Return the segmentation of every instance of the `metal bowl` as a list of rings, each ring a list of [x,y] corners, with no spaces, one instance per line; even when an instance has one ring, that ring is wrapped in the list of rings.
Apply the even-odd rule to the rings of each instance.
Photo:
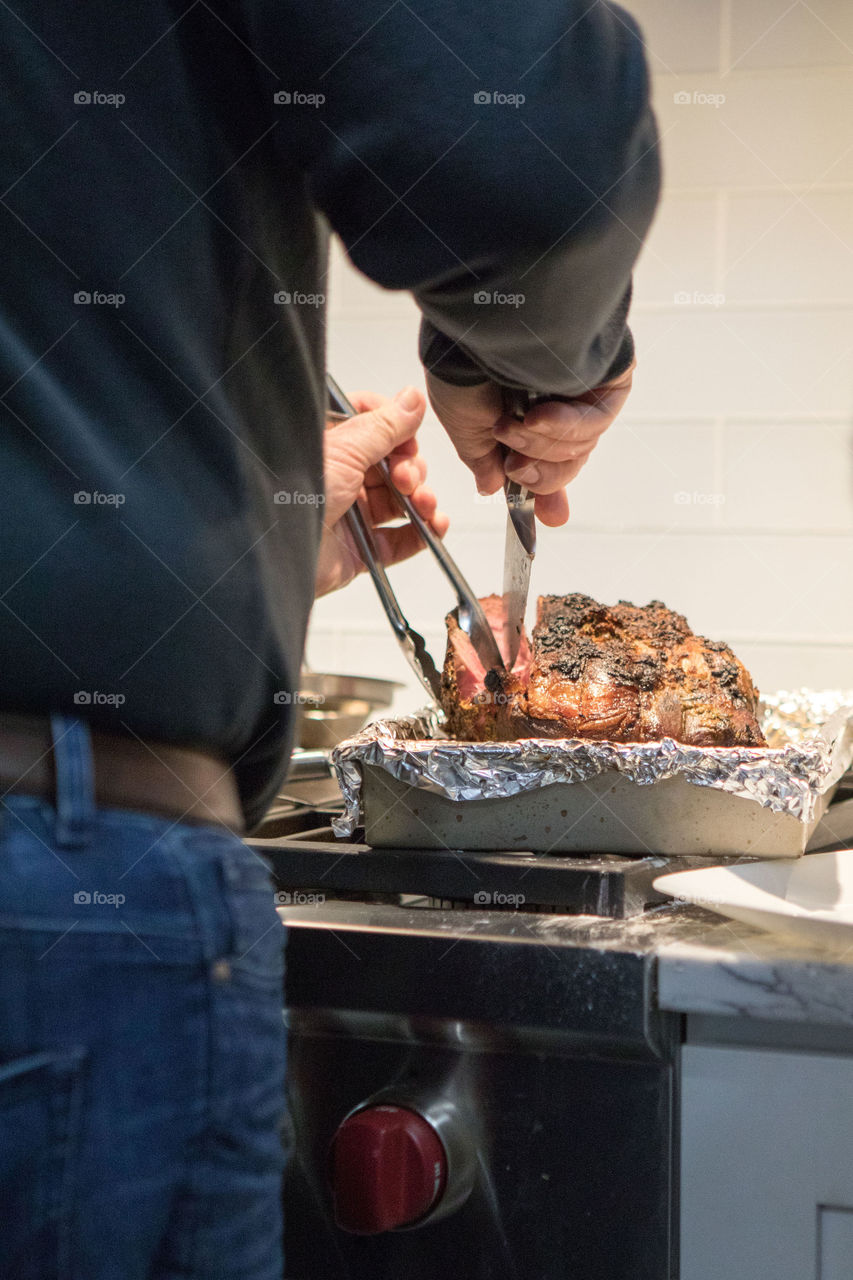
[[[297,740],[302,748],[313,750],[332,748],[339,742],[357,732],[377,712],[390,706],[395,691],[403,686],[398,682],[370,677],[303,671],[300,678],[300,694],[298,704]]]

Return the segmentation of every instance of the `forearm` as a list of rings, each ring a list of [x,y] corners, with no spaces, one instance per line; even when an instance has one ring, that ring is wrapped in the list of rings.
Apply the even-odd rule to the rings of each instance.
[[[324,81],[327,98],[321,109],[299,117],[312,191],[358,267],[381,285],[412,290],[427,320],[423,354],[439,375],[457,381],[485,378],[565,395],[577,394],[626,368],[632,358],[624,321],[631,272],[656,204],[659,185],[656,128],[649,105],[648,78],[641,37],[631,17],[613,4],[583,0],[531,0],[523,7],[500,0],[423,0],[415,18],[405,6],[388,11],[383,0],[368,0],[356,11],[337,0],[317,0],[316,12],[288,33],[288,48],[306,68],[333,68]],[[523,91],[521,106],[479,103],[483,90]],[[481,294],[524,295],[521,305],[474,301]],[[268,0],[258,6],[269,21],[273,12]]]

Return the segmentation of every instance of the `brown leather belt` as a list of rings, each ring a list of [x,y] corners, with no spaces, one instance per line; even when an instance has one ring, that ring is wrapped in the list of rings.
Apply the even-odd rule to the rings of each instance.
[[[243,832],[243,819],[235,780],[226,763],[199,750],[92,730],[96,804],[102,807],[134,810],[191,823],[205,823],[223,826],[239,834]],[[56,786],[55,764],[49,718],[6,714],[0,715],[0,797],[11,792],[54,797]]]

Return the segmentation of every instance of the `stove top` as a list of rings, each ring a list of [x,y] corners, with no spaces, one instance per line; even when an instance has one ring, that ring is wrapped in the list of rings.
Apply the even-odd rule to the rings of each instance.
[[[290,784],[249,844],[270,863],[281,906],[332,899],[442,909],[541,912],[621,919],[635,917],[669,900],[652,888],[652,881],[662,873],[709,863],[714,859],[608,855],[566,856],[514,851],[427,850],[402,848],[374,849],[363,843],[363,832],[356,832],[354,839],[336,840],[330,823],[342,805],[335,781],[329,777]]]

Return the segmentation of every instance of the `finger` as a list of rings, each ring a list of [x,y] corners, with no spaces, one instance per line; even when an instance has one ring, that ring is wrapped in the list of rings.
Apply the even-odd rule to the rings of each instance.
[[[405,515],[388,489],[384,487],[366,490],[361,504],[369,515],[370,523],[375,526],[402,519]],[[411,501],[420,514],[427,522],[431,522],[437,508],[437,497],[429,487],[421,485],[415,488],[411,495]]]
[[[366,412],[379,408],[389,398],[373,391],[356,391],[349,397],[351,403],[359,413]]]
[[[418,454],[411,458],[398,459],[395,452],[387,459],[392,482],[399,491],[408,495],[425,479],[427,471],[426,461]],[[364,481],[365,487],[369,489],[380,488],[387,488],[385,477],[379,467],[373,467],[367,470]]]
[[[628,396],[631,389],[634,370],[636,366],[636,361],[630,369],[617,380],[592,389],[579,398],[593,405],[606,405],[613,416],[618,413]]]
[[[398,444],[389,456],[393,458],[396,457],[412,457],[416,455],[419,447],[415,436]]]
[[[469,460],[467,464],[473,473],[478,492],[483,495],[493,494],[499,490],[503,485],[505,477],[504,464],[504,451],[498,446],[494,446],[492,450],[480,458]]]
[[[383,565],[388,566],[399,563],[415,555],[424,548],[424,544],[417,530],[410,525],[400,527],[374,530],[374,539],[380,561]]]
[[[389,454],[386,460],[391,468],[399,460],[409,460],[417,457],[419,448],[417,438],[413,436],[397,445]],[[365,482],[369,485],[380,485],[385,483],[384,477],[378,467],[373,467],[366,472]]]
[[[388,566],[402,562],[423,550],[424,545],[416,529],[410,525],[395,528],[374,530],[374,538],[382,564]],[[450,525],[447,516],[442,513],[436,516],[436,533],[443,537]]]
[[[546,462],[513,452],[508,455],[505,463],[506,474],[538,495],[551,494],[564,487],[579,473],[586,459],[572,460],[561,462]]]
[[[450,518],[447,513],[440,511],[436,511],[430,520],[430,524],[437,536],[443,539],[448,531],[450,524]]]
[[[419,455],[409,458],[398,460],[394,454],[389,460],[389,467],[392,481],[401,492],[408,494],[412,493],[415,488],[425,480],[427,472],[426,460]],[[369,476],[367,482],[369,486],[371,481]]]
[[[413,437],[421,422],[425,411],[425,398],[414,387],[408,387],[392,400],[384,400],[376,407],[340,424],[328,438],[334,442],[336,460],[359,471],[363,478],[368,469],[389,455],[399,446]]]
[[[551,436],[529,431],[517,430],[500,435],[501,443],[507,448],[518,454],[549,462],[560,462],[587,458],[598,443],[599,435],[586,439],[555,439]]]
[[[615,414],[611,412],[611,393],[607,393],[592,402],[580,397],[565,402],[551,401],[535,405],[525,414],[524,424],[532,429],[559,434],[579,429],[586,431],[602,431]]]
[[[565,489],[560,489],[551,494],[537,495],[535,499],[535,516],[543,524],[550,527],[558,527],[565,524],[569,518],[569,505]]]
[[[425,485],[421,485],[412,494],[411,501],[422,518],[431,524],[436,514],[438,503],[437,496],[431,488]]]
[[[371,525],[376,526],[404,519],[404,514],[396,500],[386,486],[366,489],[360,503]]]
[[[495,448],[493,429],[501,414],[503,401],[500,388],[491,382],[462,387],[445,383],[427,372],[427,388],[434,411],[446,430],[460,458],[473,472],[479,490],[483,493],[493,493],[502,483],[500,458]]]
[[[494,435],[504,444],[518,451],[541,457],[540,451],[551,445],[559,446],[555,453],[579,447],[589,446],[600,438],[615,416],[602,410],[597,406],[573,404],[551,404],[530,411],[522,423],[514,420],[504,420],[496,426]]]

